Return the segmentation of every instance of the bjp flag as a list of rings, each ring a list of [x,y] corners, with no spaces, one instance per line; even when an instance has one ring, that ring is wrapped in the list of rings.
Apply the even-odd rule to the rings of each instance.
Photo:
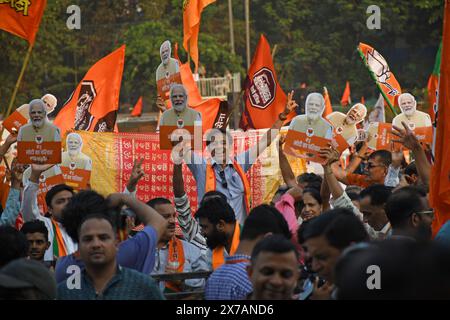
[[[431,207],[435,209],[435,219],[433,222],[434,235],[440,227],[450,218],[450,161],[447,161],[450,157],[450,123],[450,63],[449,59],[442,59],[441,63],[440,74],[438,102],[438,111],[436,114],[437,127],[435,133],[435,139],[434,150],[435,160],[432,168],[430,184],[430,194],[429,196]],[[450,0],[445,0],[444,21],[442,48],[442,56],[447,58],[450,54]]]
[[[121,47],[102,59],[92,66],[77,87],[55,118],[54,122],[61,130],[62,134],[69,130],[79,130],[105,132],[112,132],[114,129],[119,100],[119,96],[124,65],[125,53],[125,44]]]
[[[254,57],[244,84],[244,94],[245,108],[241,120],[241,127],[245,130],[253,128],[256,129],[271,128],[274,123],[278,118],[279,114],[284,111],[287,101],[286,95],[277,81],[277,78],[273,63],[269,44],[265,37],[261,35]],[[295,112],[291,112],[285,122],[288,122],[296,115]]]
[[[351,104],[351,99],[350,94],[351,96],[350,85],[348,81],[347,80],[346,85],[343,94],[342,98],[341,99],[341,105],[344,106],[348,106],[346,105]]]
[[[401,88],[393,73],[391,71],[386,61],[382,55],[372,47],[368,45],[363,43],[359,43],[358,51],[363,61],[370,72],[380,91],[387,102],[393,113],[396,114],[394,107],[396,104],[396,99],[401,93]]]
[[[330,97],[328,91],[326,87],[323,87],[324,91],[323,90],[323,95],[325,102],[325,110],[323,114],[324,119],[327,115],[328,115],[333,112]]]
[[[427,88],[428,101],[429,105],[428,108],[428,112],[433,123],[435,121],[435,117],[437,105],[437,99],[439,80],[441,61],[442,42],[437,52],[434,66],[433,71],[429,78]]]
[[[142,95],[138,100],[131,113],[131,116],[138,117],[140,117],[142,113],[143,100]]]
[[[0,28],[6,31],[24,39],[27,40],[30,45],[34,44],[35,39],[47,1],[45,0],[37,0],[33,1],[25,0],[0,0]]]
[[[198,38],[201,16],[203,9],[210,4],[217,0],[184,0],[183,3],[183,46],[188,53],[191,57],[195,65],[195,72],[197,72],[198,66],[199,57],[198,48]]]

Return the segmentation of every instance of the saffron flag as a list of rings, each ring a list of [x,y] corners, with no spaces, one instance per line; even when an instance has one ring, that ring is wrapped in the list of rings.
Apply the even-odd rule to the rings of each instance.
[[[141,95],[141,97],[138,100],[131,113],[132,116],[136,117],[140,117],[142,113],[143,100]]]
[[[361,98],[361,101],[360,102],[365,105],[365,99],[363,95]]]
[[[92,159],[92,171],[91,188],[104,195],[122,191],[131,175],[134,159],[143,159],[142,167],[147,174],[142,179],[137,187],[136,197],[142,201],[146,202],[156,197],[162,197],[173,199],[172,177],[173,173],[173,165],[169,150],[160,150],[158,133],[98,133],[82,131],[78,131],[82,138],[84,144],[90,146],[82,151]],[[270,202],[281,183],[282,179],[278,161],[277,143],[272,143],[256,160],[247,174],[252,197],[252,206]],[[266,130],[253,130],[245,132],[232,132],[234,143],[234,152],[238,154],[255,145],[263,136]],[[187,166],[183,166],[183,174],[186,193],[190,200],[191,210],[195,212],[197,205],[197,184]],[[306,162],[302,159],[287,157],[296,176],[306,171]]]
[[[439,80],[441,60],[442,43],[441,43],[437,52],[434,66],[433,71],[429,78],[427,88],[428,102],[429,106],[428,112],[430,116],[433,123],[435,122],[435,116],[437,108],[437,99]]]
[[[341,100],[341,104],[342,106],[346,106],[350,104],[351,104],[351,97],[350,84],[348,80],[346,83],[346,84]]]
[[[6,31],[24,39],[27,40],[30,45],[34,44],[36,35],[38,31],[42,16],[46,6],[47,0],[26,1],[2,0],[0,2],[0,28]]]
[[[323,117],[326,118],[329,114],[333,112],[330,97],[328,91],[326,87],[323,87],[324,91],[323,90],[323,95],[325,102],[325,110],[323,114]]]
[[[103,132],[114,131],[115,124],[119,101],[119,97],[125,57],[125,44],[93,65],[86,74],[68,100],[59,112],[54,120],[54,124],[60,128],[62,134],[69,130],[79,130]]]
[[[400,85],[391,71],[386,61],[382,55],[372,47],[368,45],[363,43],[359,43],[358,50],[361,58],[365,64],[377,86],[388,104],[393,114],[398,114],[393,107],[397,104],[396,100],[401,93],[401,89]]]
[[[203,9],[210,4],[217,0],[183,0],[183,46],[188,53],[191,57],[195,65],[195,72],[197,72],[198,66],[199,57],[198,48],[198,39],[201,16]]]
[[[430,184],[430,204],[435,210],[435,219],[433,222],[433,230],[435,234],[440,226],[450,219],[450,161],[447,161],[450,157],[450,63],[449,59],[443,59],[441,62],[439,86],[438,105],[438,111],[436,114],[437,127],[435,133],[435,141],[434,148],[435,160],[432,168]],[[450,55],[450,0],[445,0],[444,21],[442,48],[442,56],[447,57]]]
[[[286,95],[278,82],[272,59],[270,47],[268,42],[265,37],[261,35],[259,42],[244,84],[244,95],[245,107],[241,119],[241,128],[245,130],[252,128],[256,129],[271,128],[274,123],[278,118],[279,114],[284,111],[287,101]],[[289,115],[285,123],[289,122],[296,114],[293,110]]]

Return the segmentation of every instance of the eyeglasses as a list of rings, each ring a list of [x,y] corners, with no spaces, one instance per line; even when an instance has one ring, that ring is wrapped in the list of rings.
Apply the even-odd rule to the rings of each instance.
[[[371,163],[369,163],[366,165],[367,169],[369,169],[377,167],[385,167],[385,165],[375,165]]]
[[[225,172],[223,170],[219,170],[219,175],[222,181],[221,183],[223,188],[227,188],[227,182],[225,178]]]
[[[434,219],[435,213],[434,214],[434,210],[435,209],[431,208],[430,209],[418,212],[415,213],[419,215],[424,215],[432,219]]]

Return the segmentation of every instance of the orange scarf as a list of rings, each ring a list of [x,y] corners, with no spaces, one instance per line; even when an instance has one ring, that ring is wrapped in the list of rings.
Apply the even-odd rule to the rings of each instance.
[[[221,246],[217,247],[213,250],[212,259],[213,270],[215,270],[219,267],[224,264],[225,260],[224,253],[225,249],[224,246]],[[238,247],[239,243],[240,231],[240,227],[238,221],[236,221],[235,224],[235,228],[234,230],[232,242],[230,250],[229,255],[230,256],[234,255]]]
[[[236,171],[239,175],[243,183],[244,189],[244,203],[247,215],[249,214],[251,205],[251,197],[250,186],[248,180],[244,171],[240,165],[233,159],[233,165]],[[205,193],[211,191],[216,191],[216,178],[213,166],[211,164],[210,160],[208,159],[206,167]]]
[[[60,228],[57,222],[53,219],[51,219],[51,220],[53,227],[54,232],[53,243],[53,252],[56,257],[62,257],[67,255],[67,251],[64,240],[62,236]]]
[[[185,261],[183,245],[181,240],[174,236],[168,243],[168,259],[165,272],[168,273],[182,273],[184,269],[184,265]],[[179,282],[167,281],[166,284],[166,288],[173,291],[177,292],[181,291],[181,285]]]

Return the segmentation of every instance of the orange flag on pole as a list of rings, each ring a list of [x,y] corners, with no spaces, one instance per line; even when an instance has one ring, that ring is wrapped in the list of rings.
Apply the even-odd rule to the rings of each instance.
[[[372,79],[376,82],[377,86],[385,99],[394,115],[398,114],[397,113],[394,108],[397,98],[401,93],[401,89],[400,85],[391,71],[385,59],[379,52],[369,45],[363,43],[359,43],[358,50],[361,58],[368,69]]]
[[[434,153],[435,159],[432,168],[430,184],[430,192],[429,197],[431,206],[435,209],[435,219],[433,222],[434,235],[443,223],[450,219],[450,161],[447,161],[450,157],[450,123],[450,63],[449,59],[442,59],[441,62],[438,99],[438,111],[436,114],[437,127],[435,133]],[[446,0],[444,12],[444,25],[442,45],[442,57],[449,57],[450,53],[450,0]]]
[[[435,117],[437,105],[437,96],[438,90],[441,61],[442,42],[439,47],[438,51],[436,55],[435,63],[432,74],[430,75],[427,87],[428,102],[429,104],[428,108],[428,112],[433,123],[435,121]]]
[[[68,100],[56,116],[54,122],[61,130],[62,134],[71,129],[80,130],[104,132],[113,132],[115,124],[119,101],[119,97],[125,57],[125,45],[122,46],[93,65],[88,71]]]
[[[363,104],[365,105],[365,99],[363,95],[361,98],[361,102],[360,100],[361,104]]]
[[[131,113],[131,115],[136,117],[140,117],[142,113],[143,100],[142,95],[138,100]]]
[[[199,57],[198,48],[198,39],[201,16],[203,9],[210,4],[217,0],[184,0],[183,3],[183,46],[188,53],[192,58],[195,65],[195,72],[197,72],[198,66]]]
[[[6,31],[24,39],[27,40],[30,45],[34,44],[36,34],[38,30],[47,2],[46,0],[26,1],[2,0],[0,3],[0,28]]]
[[[265,37],[261,35],[259,42],[245,81],[244,86],[245,91],[244,96],[245,106],[240,125],[244,130],[251,129],[258,129],[271,128],[274,123],[278,118],[278,116],[285,108],[287,100],[286,95],[278,82],[272,59],[270,47],[268,42]],[[296,114],[294,111],[289,114],[285,123],[289,122]]]
[[[351,99],[350,94],[351,96],[350,87],[349,81],[347,81],[346,84],[343,94],[342,98],[341,99],[341,105],[344,106],[348,106],[346,105],[351,104]]]
[[[325,102],[325,109],[323,115],[324,118],[328,115],[333,112],[333,111],[330,98],[328,91],[326,87],[323,87],[324,91],[323,90],[323,95]]]

